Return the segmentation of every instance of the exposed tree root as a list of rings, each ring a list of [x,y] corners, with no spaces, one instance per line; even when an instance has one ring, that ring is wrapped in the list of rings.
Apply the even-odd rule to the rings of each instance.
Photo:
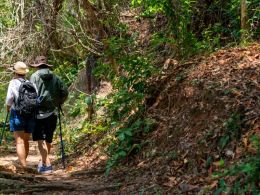
[[[11,189],[9,188],[17,189],[25,187],[26,183],[27,182],[16,180],[8,179],[4,178],[0,178],[0,190],[5,189]]]
[[[122,185],[120,184],[110,185],[106,186],[102,186],[102,184],[97,184],[89,183],[85,185],[84,184],[70,183],[54,183],[42,184],[26,185],[25,181],[24,183],[19,181],[18,186],[17,183],[14,183],[14,180],[10,180],[4,179],[4,183],[0,184],[2,186],[7,185],[8,189],[4,188],[7,190],[1,190],[1,193],[6,194],[14,194],[12,193],[19,194],[32,194],[37,192],[39,193],[43,193],[64,192],[86,192],[89,194],[98,193],[106,191],[113,191],[117,189]]]
[[[13,182],[16,182],[17,180],[22,181],[20,180],[26,181],[37,182],[42,181],[46,181],[47,179],[43,177],[37,177],[37,178],[33,175],[19,175],[14,173],[4,172],[0,172],[0,178],[12,180],[16,180]]]
[[[86,176],[92,175],[103,174],[105,173],[105,170],[103,169],[97,169],[95,170],[84,170],[71,173],[72,178],[73,177]]]

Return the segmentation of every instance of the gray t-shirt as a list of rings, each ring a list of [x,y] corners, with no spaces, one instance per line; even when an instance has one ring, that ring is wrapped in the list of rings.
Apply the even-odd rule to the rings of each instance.
[[[19,88],[21,84],[21,81],[17,80],[19,79],[13,78],[10,82],[8,88],[6,99],[6,105],[11,106],[11,108],[14,108],[14,101],[18,99],[19,93]]]

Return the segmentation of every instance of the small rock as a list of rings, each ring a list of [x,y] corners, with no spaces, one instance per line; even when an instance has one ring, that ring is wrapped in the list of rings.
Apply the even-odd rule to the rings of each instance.
[[[187,192],[191,191],[196,190],[200,187],[193,185],[191,185],[186,183],[182,183],[179,185],[179,189],[180,188],[182,192]]]
[[[225,155],[230,158],[234,158],[235,154],[232,150],[227,149],[225,152]]]

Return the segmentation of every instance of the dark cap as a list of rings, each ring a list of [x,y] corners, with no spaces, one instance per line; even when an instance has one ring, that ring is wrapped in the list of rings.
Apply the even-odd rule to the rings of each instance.
[[[52,67],[54,65],[47,64],[47,58],[44,56],[37,56],[35,60],[34,64],[29,65],[33,67],[38,67],[42,65],[45,65],[49,67]]]

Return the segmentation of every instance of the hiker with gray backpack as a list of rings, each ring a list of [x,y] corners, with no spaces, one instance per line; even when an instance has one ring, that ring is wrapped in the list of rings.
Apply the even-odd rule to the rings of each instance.
[[[26,64],[22,62],[17,62],[11,70],[13,71],[14,75],[13,79],[10,81],[6,98],[7,113],[10,112],[10,130],[13,134],[15,139],[17,155],[20,162],[23,167],[26,167],[26,159],[28,155],[29,151],[29,140],[32,133],[35,127],[35,114],[36,110],[37,93],[36,89],[32,83],[25,79],[25,77],[29,70]],[[6,120],[7,122],[8,114],[7,114]],[[3,134],[1,138],[2,140]]]
[[[53,172],[53,170],[49,156],[53,139],[53,135],[56,128],[57,122],[57,116],[59,113],[59,121],[60,119],[60,109],[62,104],[64,103],[68,96],[68,90],[64,83],[62,82],[60,78],[55,75],[50,69],[53,66],[49,64],[48,65],[46,56],[38,56],[35,61],[31,66],[37,69],[37,71],[31,75],[30,81],[35,85],[38,92],[37,104],[36,123],[35,129],[33,132],[33,141],[37,141],[41,157],[41,161],[38,166],[38,172],[44,174]],[[63,147],[62,138],[61,140],[62,147]],[[61,137],[61,131],[60,134]]]

